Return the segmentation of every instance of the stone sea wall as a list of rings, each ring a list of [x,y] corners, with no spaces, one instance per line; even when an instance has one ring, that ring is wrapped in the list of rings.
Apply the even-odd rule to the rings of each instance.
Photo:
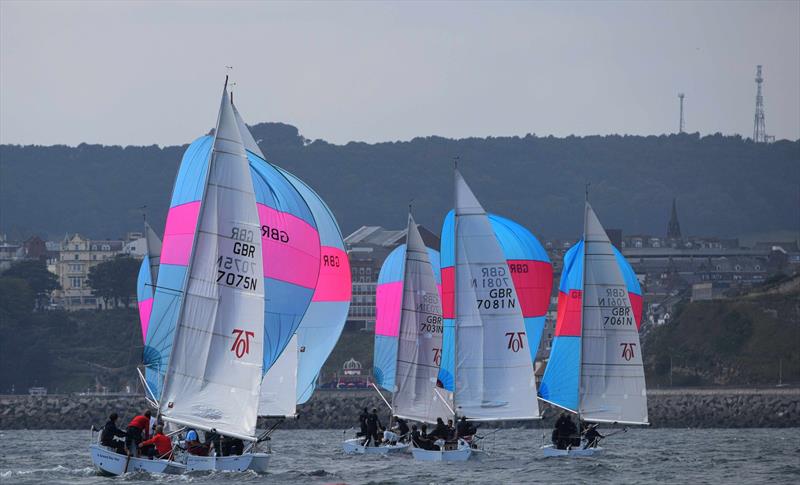
[[[800,388],[773,388],[769,389],[686,389],[652,390],[648,393],[649,417],[652,427],[800,427]],[[124,395],[51,395],[47,396],[0,396],[0,429],[87,429],[92,425],[101,426],[111,412],[118,412],[123,428],[132,415],[147,408],[143,398]],[[289,419],[280,425],[282,429],[327,428],[346,429],[357,424],[357,415],[362,407],[377,408],[385,420],[387,407],[374,390],[354,391],[318,391],[309,402],[298,407],[298,419]],[[559,412],[545,405],[545,423],[528,422],[499,424],[506,427],[528,426],[532,427],[547,426]],[[260,421],[260,427],[269,426],[274,420]]]

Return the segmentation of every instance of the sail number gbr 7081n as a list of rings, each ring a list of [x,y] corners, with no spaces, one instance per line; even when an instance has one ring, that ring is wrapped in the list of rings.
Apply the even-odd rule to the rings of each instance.
[[[245,228],[233,227],[231,231],[231,237],[234,241],[232,248],[233,256],[220,255],[217,260],[217,276],[216,281],[232,287],[250,290],[256,290],[258,284],[256,260],[256,246],[252,244],[254,236],[253,231]]]
[[[478,291],[476,292],[478,297],[476,301],[478,309],[496,309],[515,308],[517,303],[511,280],[508,274],[507,268],[502,266],[481,267],[480,278],[473,278],[471,284]]]

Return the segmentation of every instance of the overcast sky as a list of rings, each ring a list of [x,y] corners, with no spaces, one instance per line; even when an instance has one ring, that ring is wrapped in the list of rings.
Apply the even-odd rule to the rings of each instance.
[[[763,64],[767,132],[779,138],[800,139],[800,2],[512,2],[378,3],[146,2],[21,2],[0,0],[0,143],[47,144],[85,142],[128,145],[187,143],[214,125],[226,65],[230,65],[239,107],[248,122],[279,121],[296,125],[304,136],[333,142],[402,140],[429,135],[452,137],[500,135],[662,134],[678,130],[678,92],[686,92],[686,131],[752,136],[755,92],[755,65]]]

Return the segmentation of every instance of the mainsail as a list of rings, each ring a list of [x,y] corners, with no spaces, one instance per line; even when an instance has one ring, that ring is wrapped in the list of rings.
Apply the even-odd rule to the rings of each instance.
[[[206,430],[214,429],[224,435],[252,439],[255,432],[260,385],[262,376],[264,331],[264,292],[260,227],[253,185],[247,158],[229,98],[224,89],[199,216],[197,231],[189,260],[185,293],[178,315],[174,341],[160,402],[160,412],[166,421]]]
[[[524,319],[509,268],[486,213],[458,171],[455,170],[455,216],[452,235],[443,233],[443,238],[453,237],[455,266],[443,268],[443,307],[446,318],[443,351],[443,364],[438,377],[443,387],[453,391],[457,414],[480,420],[511,419],[537,419],[539,415],[532,361],[527,350]],[[447,286],[448,279],[454,283],[452,287]]]
[[[526,346],[534,363],[535,361],[549,306],[553,280],[553,269],[547,253],[538,240],[528,229],[510,219],[494,214],[488,214],[492,229],[506,259],[511,275],[525,322],[525,332],[527,341],[519,340],[520,345]],[[453,268],[455,256],[454,251],[453,226],[455,218],[455,212],[450,210],[445,219],[442,231],[442,264],[448,279],[444,285],[452,289]],[[452,373],[452,369],[446,368],[447,372]],[[452,314],[446,311],[448,317]]]
[[[641,288],[632,269],[619,251],[611,245],[591,206],[586,203],[584,239],[578,242],[565,256],[560,285],[557,322],[550,358],[541,384],[540,393],[541,399],[580,414],[587,421],[645,424],[647,420],[645,386],[638,332],[641,321],[642,303]]]

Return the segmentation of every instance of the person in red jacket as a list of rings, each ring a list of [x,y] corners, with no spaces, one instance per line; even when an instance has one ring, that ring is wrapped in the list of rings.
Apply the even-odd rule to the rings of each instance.
[[[126,446],[129,456],[139,456],[139,444],[144,440],[150,437],[148,432],[151,414],[151,410],[146,410],[143,414],[135,417],[130,421],[126,431]]]
[[[155,455],[160,459],[166,459],[170,460],[173,458],[172,453],[173,445],[171,439],[163,434],[163,426],[159,425],[156,428],[154,437],[148,440],[141,442],[138,446],[143,449],[147,448],[147,454],[151,460]]]

